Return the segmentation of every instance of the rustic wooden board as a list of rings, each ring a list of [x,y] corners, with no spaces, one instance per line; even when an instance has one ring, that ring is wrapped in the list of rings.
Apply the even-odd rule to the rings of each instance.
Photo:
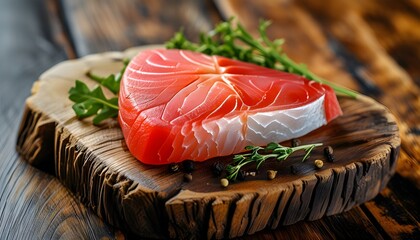
[[[46,169],[53,168],[58,179],[105,221],[135,235],[151,237],[213,238],[234,237],[284,225],[289,225],[305,219],[312,220],[342,212],[373,198],[384,188],[395,170],[400,144],[398,129],[395,120],[386,108],[369,98],[361,96],[358,100],[343,97],[339,100],[345,114],[328,125],[301,138],[303,143],[320,142],[334,147],[337,162],[325,164],[323,170],[316,170],[311,162],[318,158],[323,159],[322,149],[316,149],[299,174],[292,174],[290,168],[292,164],[301,164],[298,156],[281,163],[270,163],[262,168],[261,172],[268,168],[277,169],[280,176],[269,182],[264,174],[258,174],[255,178],[232,184],[226,190],[221,187],[218,179],[212,175],[210,167],[214,160],[196,164],[192,182],[184,182],[182,173],[170,173],[166,166],[156,167],[144,165],[132,157],[126,148],[122,134],[115,120],[111,120],[100,126],[93,126],[88,119],[81,121],[76,118],[71,108],[72,103],[67,99],[67,92],[77,78],[91,85],[95,84],[84,76],[90,70],[98,74],[117,73],[122,66],[121,60],[137,53],[141,49],[135,48],[122,52],[115,52],[93,55],[77,60],[64,62],[44,73],[33,86],[32,95],[26,102],[26,108],[18,138],[18,151],[33,165]],[[218,159],[225,162],[229,159]]]

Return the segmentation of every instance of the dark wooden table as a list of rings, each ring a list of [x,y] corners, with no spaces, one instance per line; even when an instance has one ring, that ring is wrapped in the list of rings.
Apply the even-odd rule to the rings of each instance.
[[[312,71],[328,79],[354,89],[374,98],[389,108],[398,119],[402,142],[397,172],[383,191],[373,199],[344,213],[310,222],[306,221],[274,230],[265,230],[242,239],[420,239],[420,78],[420,1],[374,1],[321,1],[309,0],[289,1],[279,0],[231,1],[189,0],[178,1],[138,0],[104,1],[92,0],[16,0],[12,1],[0,0],[0,133],[0,239],[81,239],[134,238],[108,225],[85,206],[50,173],[46,173],[29,165],[15,150],[16,140],[26,97],[30,95],[31,86],[41,73],[58,62],[98,52],[121,50],[137,45],[163,43],[182,27],[189,38],[197,40],[199,32],[209,31],[218,21],[234,16],[249,29],[255,29],[260,18],[271,19],[270,36],[274,38],[284,37],[286,41],[285,51],[298,62],[305,62]]]

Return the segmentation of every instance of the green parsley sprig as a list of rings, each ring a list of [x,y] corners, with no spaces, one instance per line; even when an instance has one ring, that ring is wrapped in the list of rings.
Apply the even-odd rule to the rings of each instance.
[[[98,124],[102,121],[108,118],[112,118],[118,116],[118,98],[114,97],[109,99],[106,98],[100,86],[96,86],[93,90],[90,90],[86,84],[80,80],[76,80],[75,87],[72,87],[69,91],[69,99],[76,103],[72,107],[76,114],[80,119],[86,118],[95,115],[93,122],[94,124]]]
[[[266,147],[254,146],[247,146],[245,149],[249,151],[247,153],[235,155],[233,158],[233,163],[226,166],[227,175],[227,179],[231,181],[235,181],[240,171],[244,166],[252,163],[256,164],[257,171],[261,165],[268,159],[275,159],[278,161],[283,161],[285,160],[296,151],[304,150],[305,154],[301,161],[304,161],[309,158],[310,154],[315,147],[322,146],[322,143],[309,144],[300,146],[292,147],[283,146],[277,143],[271,142]]]
[[[98,124],[104,120],[110,118],[115,118],[118,114],[118,94],[119,92],[121,79],[129,60],[123,60],[124,66],[120,72],[116,75],[112,74],[106,77],[101,77],[89,72],[86,75],[91,79],[99,83],[99,85],[90,90],[86,83],[76,79],[75,86],[69,90],[69,99],[74,102],[72,107],[76,114],[81,119],[94,116],[93,121],[94,124]],[[106,88],[116,95],[108,100],[103,92],[102,87]]]
[[[194,43],[188,40],[182,31],[176,33],[175,36],[166,43],[166,47],[170,49],[184,49],[204,53],[210,55],[217,55],[252,63],[262,66],[300,75],[308,79],[328,85],[334,89],[337,94],[339,94],[356,98],[358,94],[353,91],[337,85],[317,76],[308,70],[306,66],[301,64],[297,64],[286,55],[283,50],[284,39],[277,39],[272,41],[268,38],[267,29],[270,24],[270,21],[260,21],[259,28],[259,38],[255,38],[240,24],[234,26],[232,18],[227,21],[219,24],[214,29],[208,33],[202,33],[198,43]]]

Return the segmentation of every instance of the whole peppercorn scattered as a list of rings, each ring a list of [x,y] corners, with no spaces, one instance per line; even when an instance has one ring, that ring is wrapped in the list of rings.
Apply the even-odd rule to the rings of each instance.
[[[182,162],[183,167],[184,171],[184,172],[189,173],[193,172],[194,170],[194,162],[191,160],[186,160]]]
[[[324,164],[322,160],[317,159],[317,160],[314,161],[315,166],[319,169],[323,167]]]
[[[220,183],[222,187],[227,187],[229,184],[229,180],[225,178],[221,178],[223,179],[220,179]]]
[[[267,170],[267,178],[270,180],[274,179],[276,177],[277,173],[277,171],[273,170]]]
[[[324,154],[328,162],[333,162],[335,161],[333,153],[333,148],[330,146],[328,146],[324,148]]]
[[[192,180],[192,174],[190,173],[185,173],[183,176],[184,181],[187,182],[191,182]]]
[[[301,143],[299,139],[292,139],[291,141],[291,145],[292,147],[296,147],[301,145]]]
[[[212,171],[214,175],[214,176],[218,177],[221,176],[221,175],[225,168],[224,164],[220,163],[222,162],[217,161],[212,164]]]
[[[171,164],[170,163],[169,170],[170,172],[175,173],[179,171],[179,165],[175,163]]]

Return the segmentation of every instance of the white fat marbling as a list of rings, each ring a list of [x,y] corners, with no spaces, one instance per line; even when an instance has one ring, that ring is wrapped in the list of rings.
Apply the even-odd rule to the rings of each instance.
[[[255,145],[265,145],[271,142],[281,142],[290,139],[302,136],[319,127],[326,124],[326,120],[324,112],[324,96],[309,104],[298,108],[283,110],[268,112],[262,112],[251,115],[248,116],[248,120],[246,136],[245,138],[248,143]]]
[[[326,120],[324,110],[324,95],[322,97],[311,103],[301,107],[290,109],[266,112],[250,113],[229,118],[223,118],[198,124],[181,131],[185,138],[182,145],[185,150],[184,155],[189,158],[204,159],[208,157],[202,155],[214,154],[219,156],[223,156],[237,153],[243,151],[244,147],[248,145],[265,145],[271,142],[280,142],[294,138],[300,137],[326,124]]]

